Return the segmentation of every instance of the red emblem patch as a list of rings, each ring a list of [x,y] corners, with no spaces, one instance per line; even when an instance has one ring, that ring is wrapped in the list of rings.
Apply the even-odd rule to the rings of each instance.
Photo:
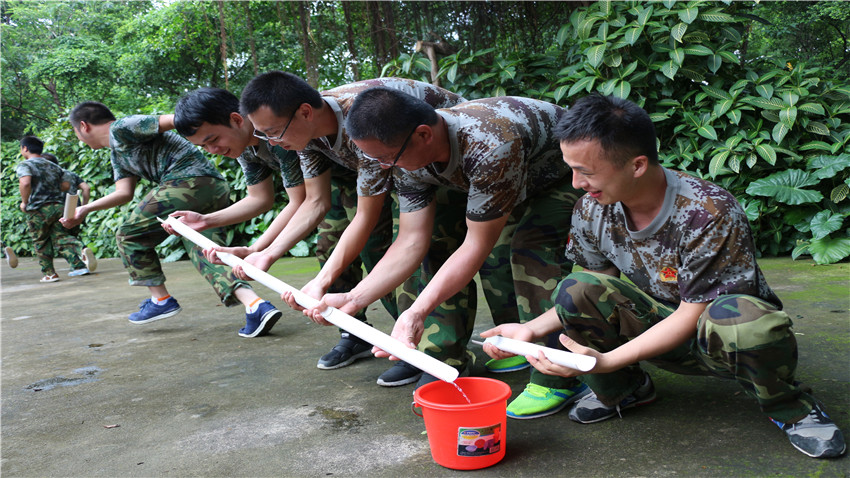
[[[673,282],[677,281],[678,275],[678,271],[675,269],[668,266],[662,269],[659,274],[662,282]]]

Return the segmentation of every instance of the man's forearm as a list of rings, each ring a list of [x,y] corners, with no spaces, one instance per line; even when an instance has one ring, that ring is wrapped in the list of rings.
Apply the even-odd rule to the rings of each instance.
[[[222,227],[240,223],[251,219],[268,211],[271,207],[264,199],[247,196],[226,208],[205,215],[206,229],[218,227]]]

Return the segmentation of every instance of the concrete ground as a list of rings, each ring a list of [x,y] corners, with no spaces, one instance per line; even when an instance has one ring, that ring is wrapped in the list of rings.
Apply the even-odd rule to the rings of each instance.
[[[333,372],[316,369],[316,360],[338,341],[336,329],[317,326],[288,308],[270,336],[246,340],[235,335],[244,322],[243,310],[221,307],[212,291],[186,261],[165,265],[169,288],[184,309],[177,317],[142,326],[129,325],[126,317],[146,295],[145,288],[130,287],[119,259],[103,259],[94,275],[71,279],[60,266],[60,283],[40,284],[37,263],[26,257],[15,270],[1,264],[2,308],[0,312],[2,339],[2,471],[3,477],[42,476],[416,476],[701,476],[849,476],[850,459],[813,460],[792,449],[783,433],[760,414],[754,401],[744,395],[734,383],[713,378],[677,376],[649,367],[661,400],[654,405],[624,412],[623,417],[591,425],[573,424],[564,412],[543,419],[507,421],[505,460],[487,469],[463,473],[445,468],[432,461],[422,418],[411,413],[412,386],[381,388],[374,381],[391,364],[384,359],[365,359]],[[850,264],[816,267],[804,261],[768,258],[760,263],[794,320],[800,351],[798,378],[811,385],[848,438],[850,431]],[[317,272],[314,259],[285,259],[271,271],[294,286],[301,286]],[[369,311],[372,322],[387,333],[393,322],[376,303]],[[518,394],[527,382],[527,371],[498,375]],[[490,326],[489,315],[482,307],[476,328],[479,332]],[[479,359],[472,374],[485,376],[483,351],[475,347]],[[275,294],[258,284],[259,293],[284,308]]]

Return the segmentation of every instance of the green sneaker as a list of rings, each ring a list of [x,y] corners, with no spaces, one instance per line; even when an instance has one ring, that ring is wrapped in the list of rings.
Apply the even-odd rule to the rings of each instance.
[[[521,394],[507,406],[507,416],[516,419],[530,419],[542,417],[557,413],[578,399],[590,393],[590,389],[583,383],[571,389],[556,389],[544,387],[530,382]]]
[[[485,363],[486,370],[492,373],[504,373],[517,371],[529,368],[530,365],[524,356],[519,355],[503,359],[492,359]]]

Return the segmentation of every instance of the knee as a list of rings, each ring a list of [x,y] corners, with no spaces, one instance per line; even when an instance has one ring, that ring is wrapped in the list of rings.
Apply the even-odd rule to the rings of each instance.
[[[709,305],[703,315],[704,319],[702,335],[706,337],[726,337],[734,341],[739,349],[753,349],[794,339],[791,331],[792,321],[788,315],[771,304],[755,297],[743,295],[728,295],[717,299]]]
[[[566,317],[579,315],[591,308],[593,308],[602,294],[601,290],[605,290],[605,286],[601,284],[598,274],[583,271],[572,273],[559,282],[552,296],[552,300],[561,311],[565,312]]]

